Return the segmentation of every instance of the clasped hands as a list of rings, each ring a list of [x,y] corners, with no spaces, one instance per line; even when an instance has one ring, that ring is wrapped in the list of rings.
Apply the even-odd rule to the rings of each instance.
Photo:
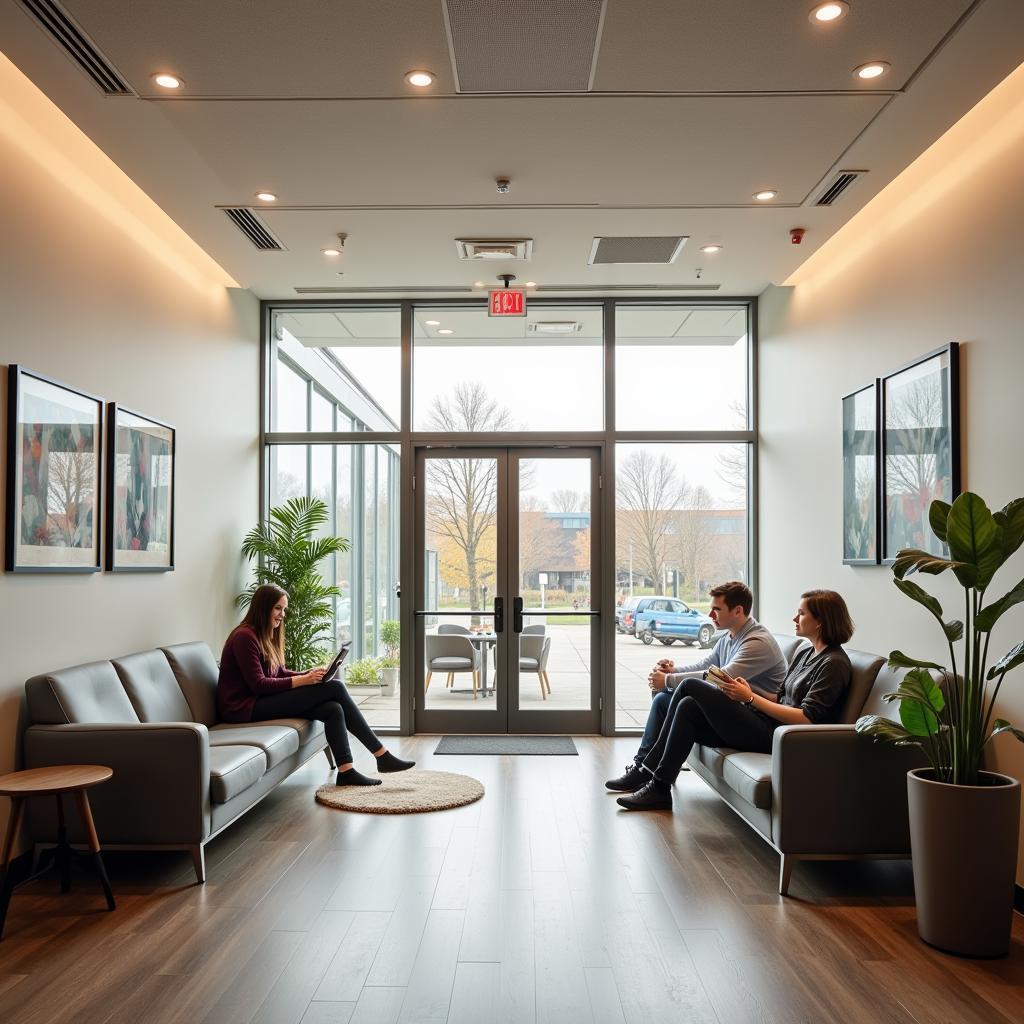
[[[742,677],[732,677],[723,672],[725,679],[715,683],[731,700],[744,703],[749,703],[753,696],[753,691],[746,679]],[[659,692],[665,689],[668,675],[678,671],[685,672],[685,667],[676,668],[675,663],[669,659],[660,659],[648,677],[649,685],[652,691]]]

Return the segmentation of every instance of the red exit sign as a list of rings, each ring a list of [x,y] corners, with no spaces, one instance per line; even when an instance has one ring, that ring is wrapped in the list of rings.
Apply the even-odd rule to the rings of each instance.
[[[490,291],[488,296],[489,304],[488,313],[490,317],[501,317],[505,316],[526,317],[526,292],[522,289],[505,288]]]

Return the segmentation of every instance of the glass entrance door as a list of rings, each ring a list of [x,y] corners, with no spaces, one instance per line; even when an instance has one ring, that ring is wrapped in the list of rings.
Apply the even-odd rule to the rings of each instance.
[[[418,549],[415,726],[417,732],[505,733],[599,732],[599,610],[591,604],[598,594],[596,496],[600,481],[597,449],[500,449],[421,449],[417,456],[415,483]]]

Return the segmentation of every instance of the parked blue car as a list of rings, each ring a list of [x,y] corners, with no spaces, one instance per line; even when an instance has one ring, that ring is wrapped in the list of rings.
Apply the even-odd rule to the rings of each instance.
[[[705,614],[691,608],[679,599],[666,596],[654,596],[640,599],[634,612],[634,635],[645,644],[650,645],[656,639],[665,645],[671,645],[677,641],[696,644],[703,648],[711,647],[716,630],[713,620]]]

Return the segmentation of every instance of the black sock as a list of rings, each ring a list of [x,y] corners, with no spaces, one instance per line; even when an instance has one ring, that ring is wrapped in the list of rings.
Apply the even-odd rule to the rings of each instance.
[[[398,758],[389,751],[387,751],[376,759],[378,772],[385,773],[391,773],[403,771],[410,769],[415,766],[416,761],[409,761]]]
[[[364,776],[357,770],[353,767],[344,771],[338,771],[336,779],[336,786],[372,786],[381,784],[381,780]]]

